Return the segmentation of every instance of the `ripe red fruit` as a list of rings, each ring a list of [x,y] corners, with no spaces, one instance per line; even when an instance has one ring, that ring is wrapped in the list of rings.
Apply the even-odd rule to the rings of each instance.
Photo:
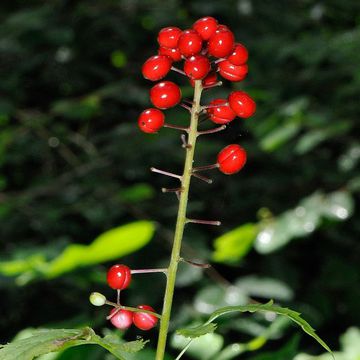
[[[191,29],[183,31],[179,38],[178,43],[178,47],[182,55],[186,57],[188,57],[196,54],[200,52],[202,48],[202,39],[200,35],[194,30]]]
[[[204,87],[208,87],[214,85],[218,82],[217,73],[212,71],[202,80],[202,86]],[[189,79],[190,81],[191,86],[193,87],[195,86],[195,82],[193,79]]]
[[[164,55],[169,57],[175,62],[177,62],[181,60],[182,58],[181,54],[178,48],[167,48],[160,46],[160,47],[158,51],[159,55]]]
[[[211,121],[218,124],[224,124],[228,123],[233,120],[236,116],[236,115],[233,111],[228,104],[227,99],[215,99],[211,101],[209,105],[215,107],[212,107],[207,109],[207,113],[209,114],[210,118]],[[220,106],[215,106],[218,105]]]
[[[109,269],[107,275],[107,282],[110,287],[117,290],[122,290],[128,287],[131,281],[131,271],[129,267],[125,265],[120,264],[116,264]]]
[[[167,27],[162,29],[161,29],[159,33],[157,38],[159,45],[168,48],[176,48],[180,34],[182,33],[182,30],[176,27]]]
[[[134,312],[133,315],[133,322],[136,327],[142,330],[149,330],[154,327],[155,327],[158,321],[158,318],[153,315],[148,313],[138,312]],[[137,308],[149,311],[155,312],[155,311],[151,306],[147,305],[138,305]]]
[[[146,60],[142,67],[142,73],[144,77],[145,78],[152,81],[157,81],[161,79],[167,75],[170,70],[172,65],[172,61],[170,57],[163,55],[155,55],[157,56],[153,56]]]
[[[153,86],[150,90],[150,99],[154,106],[161,109],[165,109],[170,108],[174,106],[180,102],[181,98],[181,91],[179,87],[174,83],[170,81],[163,81]]]
[[[246,76],[248,72],[248,65],[244,64],[245,65],[240,65],[238,66],[233,64],[228,60],[223,60],[225,61],[221,61],[218,65],[220,75],[224,78],[231,81],[239,81],[243,80]]]
[[[234,36],[232,32],[226,27],[220,24],[215,33],[210,38],[208,42],[208,53],[215,57],[222,58],[227,56],[232,53],[234,46]]]
[[[218,26],[217,20],[215,18],[211,17],[203,17],[195,22],[193,26],[193,29],[201,36],[203,40],[208,40],[215,32]]]
[[[229,104],[232,109],[236,114],[238,116],[242,118],[247,118],[251,116],[255,113],[256,109],[256,104],[252,98],[246,93],[242,91],[233,91],[235,92],[231,92],[228,98]]]
[[[155,133],[164,125],[165,117],[164,113],[161,111],[155,108],[150,108],[145,110],[139,115],[138,122],[139,127],[143,132],[148,133]]]
[[[243,45],[239,43],[235,43],[235,46],[233,52],[228,56],[227,60],[228,60],[234,65],[238,65],[236,66],[242,65],[246,63],[248,59],[248,52],[247,48]]]
[[[133,322],[133,313],[130,311],[122,309],[120,310],[113,308],[110,313],[110,316],[113,315],[110,319],[111,323],[117,328],[123,330],[125,330],[131,326]],[[115,315],[112,314],[116,313],[115,314]]]
[[[246,152],[242,147],[236,144],[231,144],[226,147],[219,152],[217,159],[217,163],[220,171],[227,175],[235,174],[242,169],[246,162],[247,157]]]
[[[207,57],[200,55],[194,55],[187,59],[186,60],[184,64],[184,71],[188,77],[195,80],[199,80],[205,77],[209,72],[211,67],[210,62]]]

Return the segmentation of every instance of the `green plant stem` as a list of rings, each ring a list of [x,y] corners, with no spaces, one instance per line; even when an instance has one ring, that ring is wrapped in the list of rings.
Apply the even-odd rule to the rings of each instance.
[[[188,135],[188,142],[189,146],[186,149],[186,156],[183,174],[181,180],[181,184],[182,190],[180,196],[178,212],[175,232],[173,245],[170,262],[168,269],[166,287],[163,306],[162,317],[160,324],[159,336],[156,356],[156,360],[163,360],[165,352],[172,306],[177,270],[180,259],[181,244],[182,242],[184,229],[186,222],[186,215],[189,191],[192,174],[195,147],[198,134],[198,119],[201,108],[200,104],[202,88],[201,80],[196,80],[195,85],[193,104],[191,110],[191,120]]]

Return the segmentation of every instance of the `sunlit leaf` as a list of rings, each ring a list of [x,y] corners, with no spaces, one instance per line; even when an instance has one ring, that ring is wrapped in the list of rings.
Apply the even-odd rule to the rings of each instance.
[[[222,235],[214,240],[214,246],[215,250],[213,253],[213,260],[217,262],[238,262],[248,253],[251,248],[254,241],[255,241],[258,230],[258,228],[255,224],[249,223],[241,226]]]

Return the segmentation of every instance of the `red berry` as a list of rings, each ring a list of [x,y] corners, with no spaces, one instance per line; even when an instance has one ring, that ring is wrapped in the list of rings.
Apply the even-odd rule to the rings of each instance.
[[[246,162],[247,157],[246,152],[242,147],[236,144],[231,144],[226,147],[219,152],[217,159],[218,166],[220,171],[227,175],[235,174],[242,169]]]
[[[217,83],[218,82],[217,73],[213,71],[212,70],[202,81],[202,86],[204,87],[208,87],[213,85]],[[195,81],[192,79],[190,79],[190,83],[193,88],[195,85]]]
[[[155,108],[150,108],[145,110],[139,115],[138,122],[139,127],[143,132],[148,133],[156,133],[164,124],[165,116],[163,112]]]
[[[170,108],[174,106],[180,102],[181,98],[181,91],[179,87],[174,83],[170,81],[163,81],[153,86],[150,90],[150,99],[154,106],[161,109],[165,109]]]
[[[134,325],[138,328],[142,330],[149,330],[156,326],[158,319],[157,317],[153,315],[148,313],[138,312],[134,312],[133,315],[133,319]],[[138,305],[137,308],[149,311],[155,312],[155,311],[151,306],[147,305]]]
[[[248,65],[244,64],[245,65],[240,65],[238,66],[233,64],[228,60],[223,60],[225,61],[221,61],[218,65],[220,75],[224,78],[231,81],[239,81],[243,80],[246,76],[248,72]]]
[[[224,124],[228,123],[233,120],[236,116],[236,115],[230,107],[226,99],[215,99],[211,101],[209,105],[214,106],[207,109],[207,113],[209,114],[210,118],[211,121],[218,124]],[[220,105],[218,106],[215,105]]]
[[[130,327],[133,322],[133,313],[130,311],[122,309],[120,310],[113,308],[110,313],[110,316],[113,315],[110,319],[111,323],[117,328],[123,330],[125,330]],[[115,314],[115,315],[112,314],[116,313]]]
[[[182,57],[180,52],[178,48],[167,48],[160,46],[159,50],[158,51],[159,55],[164,55],[169,57],[175,62],[176,62],[180,61]]]
[[[172,65],[172,61],[170,57],[163,55],[158,55],[150,57],[143,65],[142,68],[142,73],[144,77],[145,78],[152,81],[156,81],[161,79],[167,75],[167,74],[170,70]]]
[[[128,287],[131,281],[131,272],[130,268],[125,265],[119,264],[113,266],[108,270],[107,277],[107,282],[110,287],[117,290],[122,290]]]
[[[187,59],[186,60],[184,64],[184,71],[188,77],[195,80],[199,80],[205,77],[209,72],[211,67],[210,62],[207,57],[200,55],[194,55]]]
[[[202,40],[201,36],[194,30],[191,29],[183,31],[179,38],[178,45],[179,51],[180,49],[181,54],[187,57],[194,55],[200,52],[202,48]]]
[[[215,57],[222,58],[228,56],[232,51],[234,47],[234,36],[232,32],[225,26],[219,25],[219,26],[214,35],[212,35],[208,42],[208,53]]]
[[[236,114],[238,116],[242,118],[247,118],[251,116],[255,113],[256,109],[256,104],[252,98],[246,93],[242,91],[233,91],[235,92],[231,92],[228,98],[229,104],[232,109]]]
[[[227,60],[228,60],[233,64],[238,66],[246,63],[248,59],[248,52],[245,46],[239,43],[235,43],[235,46],[233,52],[228,56]]]
[[[208,40],[215,32],[218,26],[217,20],[212,17],[203,17],[195,22],[193,26],[193,29],[201,36],[203,40]]]
[[[159,45],[168,48],[176,48],[180,34],[182,33],[182,30],[176,27],[167,27],[162,29],[161,29],[158,35],[158,41]]]

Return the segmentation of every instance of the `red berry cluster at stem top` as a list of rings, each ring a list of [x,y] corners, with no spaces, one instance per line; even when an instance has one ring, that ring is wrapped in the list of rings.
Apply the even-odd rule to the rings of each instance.
[[[165,122],[165,115],[163,110],[173,107],[180,103],[182,96],[180,87],[172,81],[162,80],[172,70],[185,75],[193,87],[196,80],[201,80],[204,89],[208,89],[222,84],[218,77],[219,75],[224,79],[233,82],[243,81],[248,73],[248,51],[244,45],[236,41],[233,32],[225,25],[219,24],[215,18],[208,16],[196,21],[190,29],[182,30],[177,27],[172,26],[161,29],[158,35],[157,40],[159,45],[158,54],[153,56],[146,60],[142,67],[142,73],[145,79],[152,81],[159,81],[150,90],[150,100],[154,107],[143,110],[138,119],[138,124],[141,130],[146,133],[157,133],[163,126],[173,127]],[[215,98],[206,106],[202,106],[202,110],[213,123],[225,125],[229,123],[237,117],[245,119],[250,117],[256,112],[256,105],[253,99],[244,91],[232,91],[227,98]],[[182,62],[181,69],[173,65],[178,62]],[[222,167],[218,166],[221,171]]]
[[[125,330],[133,324],[138,328],[142,330],[149,330],[157,325],[158,319],[156,316],[146,312],[136,312],[119,308],[113,308],[110,313],[108,318],[115,327],[122,330]],[[121,264],[116,264],[109,269],[107,275],[107,284],[113,289],[119,291],[126,289],[130,285],[132,277],[131,274],[131,270],[128,266]],[[156,311],[149,305],[140,305],[136,308],[143,310],[154,312]]]

